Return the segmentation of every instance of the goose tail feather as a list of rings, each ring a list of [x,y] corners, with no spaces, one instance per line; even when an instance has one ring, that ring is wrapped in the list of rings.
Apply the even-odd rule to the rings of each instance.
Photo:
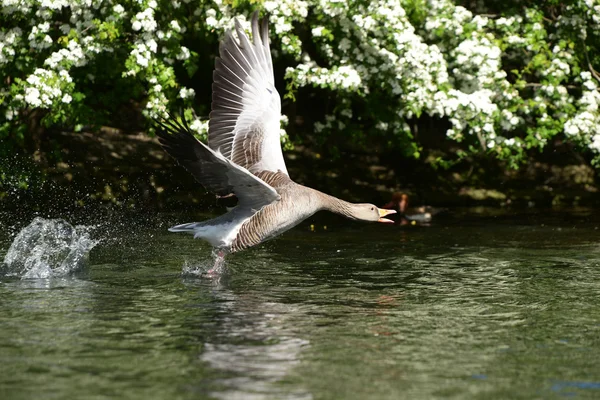
[[[187,223],[173,226],[169,228],[168,231],[173,232],[182,232],[187,233],[194,234],[196,230],[200,227],[206,223],[203,222],[195,222],[191,223]]]

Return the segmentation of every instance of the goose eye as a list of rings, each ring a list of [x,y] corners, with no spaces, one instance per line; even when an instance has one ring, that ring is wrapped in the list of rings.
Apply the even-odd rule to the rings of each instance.
[[[375,210],[374,209],[374,207],[371,207],[371,211]]]

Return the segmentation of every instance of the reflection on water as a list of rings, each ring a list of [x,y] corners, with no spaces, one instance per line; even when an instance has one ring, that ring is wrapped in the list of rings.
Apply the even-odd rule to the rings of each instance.
[[[313,232],[303,225],[278,240],[228,258],[228,273],[218,281],[180,275],[184,266],[210,264],[210,248],[201,242],[146,227],[127,239],[103,242],[91,252],[87,274],[78,278],[2,281],[0,289],[0,398],[157,398],[199,399],[416,398],[597,398],[600,394],[600,309],[597,305],[600,291],[600,233],[593,219],[572,218],[567,225],[564,215],[536,220],[456,219],[426,228],[407,229],[369,225],[329,225],[328,231]],[[0,238],[6,252],[9,240]]]
[[[219,379],[218,383],[223,386],[217,391],[210,392],[214,397],[226,399],[279,398],[292,398],[296,399],[311,398],[309,393],[299,388],[292,390],[278,387],[277,383],[284,379],[299,362],[299,354],[310,342],[294,336],[294,331],[288,327],[290,324],[289,317],[298,313],[298,307],[291,305],[261,301],[259,296],[247,294],[239,298],[221,286],[214,294],[219,300],[221,317],[218,321],[218,333],[205,343],[200,359],[215,369],[228,372],[227,377]]]

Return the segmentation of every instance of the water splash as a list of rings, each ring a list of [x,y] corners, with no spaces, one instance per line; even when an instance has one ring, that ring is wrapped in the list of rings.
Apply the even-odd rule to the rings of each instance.
[[[82,268],[89,252],[99,241],[90,238],[91,228],[83,226],[74,227],[63,219],[47,219],[36,217],[28,226],[21,230],[14,240],[5,257],[2,271],[5,276],[19,277],[25,279],[47,278],[68,275]]]
[[[227,270],[225,259],[226,254],[222,250],[213,249],[210,261],[200,262],[194,262],[187,260],[184,263],[182,270],[182,275],[185,277],[199,277],[220,278]]]

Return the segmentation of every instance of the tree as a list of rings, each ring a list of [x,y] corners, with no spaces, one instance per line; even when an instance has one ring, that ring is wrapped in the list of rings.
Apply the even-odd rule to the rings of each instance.
[[[4,0],[0,10],[0,79],[5,83],[0,89],[0,137],[4,154],[14,150],[14,144],[36,143],[41,130],[33,127],[38,120],[42,126],[67,126],[76,130],[88,125],[107,124],[124,109],[140,109],[147,118],[184,108],[193,129],[205,135],[210,104],[210,77],[219,36],[231,26],[234,15],[247,27],[246,17],[256,7],[269,13],[275,60],[286,64],[286,97],[293,99],[298,90],[317,90],[328,101],[313,128],[317,135],[325,136],[334,131],[343,131],[349,140],[362,141],[377,137],[400,148],[407,156],[418,157],[421,149],[413,139],[410,122],[424,114],[448,120],[447,140],[462,143],[458,157],[480,152],[506,160],[516,168],[530,149],[542,149],[557,137],[600,154],[598,73],[594,66],[600,65],[600,7],[591,0],[506,2],[487,0],[470,9],[449,0],[360,0],[345,2],[335,0],[233,1],[138,1],[56,0],[26,1]]]

